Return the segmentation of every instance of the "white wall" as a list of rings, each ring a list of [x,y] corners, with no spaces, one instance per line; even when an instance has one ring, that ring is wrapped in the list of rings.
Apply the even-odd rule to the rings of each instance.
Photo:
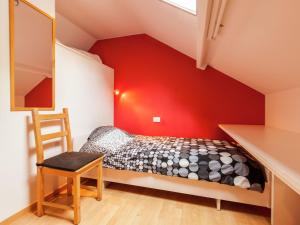
[[[300,88],[296,88],[289,90],[278,92],[266,95],[266,125],[269,126],[282,129],[296,132],[300,132]]]
[[[80,49],[87,50],[95,43],[97,39],[90,34],[85,31],[81,28],[74,24],[69,20],[60,14],[56,12],[56,29],[57,27],[56,35],[59,40],[64,44]]]
[[[2,221],[35,201],[35,185],[36,171],[35,164],[36,158],[35,153],[30,114],[29,112],[10,112],[10,91],[9,68],[9,26],[8,1],[0,1],[0,107],[0,141],[1,145],[0,170],[1,183],[0,188],[0,221]],[[96,126],[113,123],[113,70],[95,61],[67,49],[57,44],[56,55],[56,109],[60,109],[67,106],[70,110],[71,126],[73,137],[80,136],[94,129]],[[34,0],[41,8],[52,15],[55,15],[55,2],[52,0],[46,0],[40,1]],[[47,192],[56,188],[62,181],[48,177],[52,181],[46,183],[46,190]],[[60,152],[58,148],[54,148],[49,152]]]

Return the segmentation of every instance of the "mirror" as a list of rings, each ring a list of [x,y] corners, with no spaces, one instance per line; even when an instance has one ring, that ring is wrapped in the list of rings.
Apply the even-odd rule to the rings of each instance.
[[[11,87],[11,107],[12,111],[29,110],[33,108],[38,108],[41,110],[54,110],[54,103],[55,61],[55,19],[25,0],[10,0],[10,43]]]

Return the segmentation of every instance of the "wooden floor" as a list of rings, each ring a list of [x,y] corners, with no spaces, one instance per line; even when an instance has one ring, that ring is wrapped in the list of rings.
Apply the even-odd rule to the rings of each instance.
[[[215,201],[211,199],[197,197],[149,189],[117,184],[111,184],[105,190],[103,199],[100,203],[93,198],[85,197],[94,194],[90,192],[82,189],[81,208],[82,218],[81,225],[142,225],[270,225],[270,214],[269,210],[263,208],[244,205],[226,202],[222,202],[222,211],[217,211],[215,205]],[[13,225],[70,225],[73,217],[72,211],[55,210],[50,208],[46,210],[47,215],[40,218],[31,213],[27,213],[12,224]],[[54,201],[65,202],[71,200],[64,194]]]

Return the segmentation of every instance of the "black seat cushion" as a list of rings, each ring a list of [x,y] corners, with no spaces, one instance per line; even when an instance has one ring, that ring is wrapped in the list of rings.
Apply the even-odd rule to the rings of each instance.
[[[93,161],[103,156],[103,154],[97,154],[82,152],[66,152],[59,155],[52,157],[48,159],[44,160],[44,162],[40,164],[37,164],[37,166],[42,166],[50,168],[63,170],[68,171],[75,171],[83,167]]]

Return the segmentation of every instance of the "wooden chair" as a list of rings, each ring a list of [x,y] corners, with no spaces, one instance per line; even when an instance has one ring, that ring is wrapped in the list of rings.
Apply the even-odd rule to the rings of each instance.
[[[65,107],[62,114],[40,114],[36,109],[32,111],[33,120],[35,137],[36,144],[37,162],[37,216],[44,216],[44,206],[52,207],[62,209],[74,209],[74,224],[80,224],[80,178],[82,174],[96,167],[98,172],[97,181],[97,200],[100,201],[102,197],[102,170],[103,154],[93,154],[81,152],[73,152],[73,148],[68,111]],[[73,205],[69,206],[52,202],[48,202],[44,200],[44,174],[49,174],[67,177],[67,191],[68,195],[72,195],[72,184],[73,186]],[[43,142],[46,141],[59,138],[66,138],[67,147],[67,151],[51,158],[44,160],[44,155]],[[50,121],[52,120],[63,120],[64,124],[64,129],[60,132],[52,133],[43,135],[41,131],[41,121]]]

